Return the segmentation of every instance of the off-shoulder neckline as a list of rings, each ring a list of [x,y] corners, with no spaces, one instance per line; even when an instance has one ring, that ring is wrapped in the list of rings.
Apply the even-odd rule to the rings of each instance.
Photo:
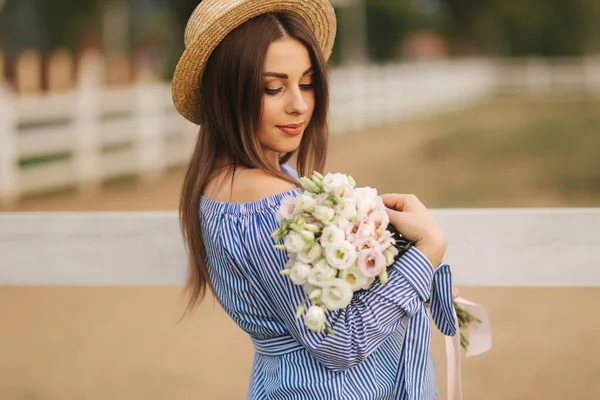
[[[302,192],[301,187],[292,189],[253,201],[249,202],[225,202],[202,196],[200,199],[200,211],[205,212],[214,212],[228,214],[233,214],[254,213],[279,206],[282,199],[287,196],[291,196]]]
[[[226,202],[217,200],[201,195],[200,202],[200,211],[208,211],[232,214],[241,213],[253,213],[278,206],[283,198],[301,192],[301,188],[296,188],[272,195],[250,202]],[[281,165],[282,171],[293,178],[297,179],[298,177],[294,169],[286,163]]]

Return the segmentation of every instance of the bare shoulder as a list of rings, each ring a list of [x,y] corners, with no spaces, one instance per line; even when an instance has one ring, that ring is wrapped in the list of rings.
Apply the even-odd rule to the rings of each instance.
[[[256,169],[254,170],[246,170],[240,173],[236,178],[234,182],[234,198],[239,196],[238,202],[248,202],[258,200],[292,190],[296,187],[288,182],[272,176],[261,170]]]
[[[251,202],[259,200],[289,191],[295,188],[293,184],[272,176],[260,169],[238,171],[232,181],[232,176],[226,177],[222,176],[212,180],[205,191],[205,195],[216,200],[225,202],[242,203]]]

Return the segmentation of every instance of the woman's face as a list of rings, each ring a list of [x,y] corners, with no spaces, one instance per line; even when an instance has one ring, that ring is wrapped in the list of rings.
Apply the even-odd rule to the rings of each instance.
[[[262,104],[262,116],[259,123],[259,140],[268,157],[273,157],[273,162],[278,162],[279,153],[290,153],[299,147],[305,129],[309,123],[314,109],[315,99],[312,83],[312,67],[308,51],[302,43],[294,39],[286,38],[271,43],[266,54],[265,64],[263,73],[264,89]]]

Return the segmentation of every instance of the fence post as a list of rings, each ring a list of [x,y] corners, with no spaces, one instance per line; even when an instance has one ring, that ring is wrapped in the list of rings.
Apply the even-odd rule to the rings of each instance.
[[[40,53],[34,50],[27,50],[19,55],[16,67],[16,91],[21,94],[29,94],[40,93],[42,90],[42,59]]]
[[[142,182],[149,182],[154,180],[159,177],[164,170],[166,165],[165,114],[166,110],[161,107],[163,103],[160,98],[161,94],[161,84],[153,79],[149,71],[142,71],[137,83],[137,103],[135,115],[137,132],[138,166],[139,175],[142,179]]]
[[[49,92],[64,92],[73,88],[73,81],[72,77],[73,69],[73,58],[70,52],[64,49],[60,49],[53,52],[49,60],[47,69],[48,83],[47,87]]]
[[[583,58],[584,68],[584,86],[589,93],[596,94],[600,94],[600,57],[596,56],[588,56]]]
[[[14,97],[7,87],[0,81],[0,183],[0,204],[1,208],[10,207],[15,203],[19,194],[18,181],[18,177],[19,169],[18,165],[17,132],[17,122],[14,109]]]
[[[550,64],[545,60],[537,58],[531,58],[527,60],[526,67],[526,80],[527,90],[531,93],[537,95],[546,95],[550,93],[552,89],[552,73]]]
[[[99,52],[89,51],[82,55],[79,71],[77,86],[77,99],[74,125],[76,141],[74,159],[78,181],[81,190],[85,195],[95,192],[99,186],[102,175],[99,154],[101,150],[98,145],[98,137],[101,109],[100,97],[101,81],[103,74],[103,61]]]

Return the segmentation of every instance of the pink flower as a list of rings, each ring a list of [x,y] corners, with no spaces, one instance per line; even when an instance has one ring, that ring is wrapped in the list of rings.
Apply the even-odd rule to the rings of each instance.
[[[380,203],[380,199],[377,194],[377,190],[369,187],[362,188],[355,188],[355,197],[357,202],[358,218],[360,220],[366,220],[371,213],[379,208]]]
[[[374,210],[368,217],[368,222],[373,224],[375,226],[375,230],[385,230],[390,222],[388,214],[385,211],[381,210]]]
[[[363,238],[376,237],[376,231],[375,227],[372,223],[368,222],[361,222],[357,230],[356,234],[356,238]]]
[[[386,229],[378,236],[377,240],[381,247],[385,249],[386,248],[395,244],[395,240],[392,233],[388,230]]]
[[[353,244],[356,250],[360,252],[360,251],[372,249],[374,250],[381,251],[383,250],[380,244],[375,238],[371,237],[367,238],[356,238]]]
[[[276,220],[280,223],[284,220],[290,219],[293,215],[295,211],[296,207],[297,199],[292,196],[286,196],[281,200],[280,207],[276,214]]]
[[[361,271],[366,277],[374,277],[379,275],[386,267],[386,258],[379,250],[369,249],[358,252],[358,267]]]
[[[356,238],[356,235],[358,231],[360,225],[361,224],[358,223],[354,224],[349,224],[347,225],[345,230],[346,236],[346,240],[351,241],[349,242],[354,242]]]

